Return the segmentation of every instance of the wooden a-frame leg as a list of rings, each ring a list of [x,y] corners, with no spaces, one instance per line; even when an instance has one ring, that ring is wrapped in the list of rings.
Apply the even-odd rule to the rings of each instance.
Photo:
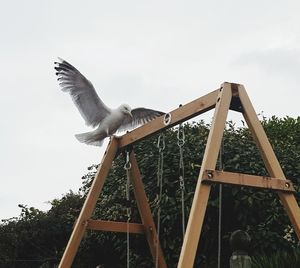
[[[231,85],[225,82],[220,90],[216,104],[216,107],[213,120],[206,147],[196,188],[190,214],[182,248],[178,265],[179,268],[192,268],[193,266],[201,230],[209,197],[211,186],[207,184],[201,184],[201,179],[205,170],[208,169],[214,170],[215,168],[218,155],[224,130],[226,120],[232,96]]]
[[[85,232],[88,221],[92,214],[96,204],[98,198],[102,190],[103,185],[110,169],[118,148],[118,142],[116,138],[113,138],[110,143],[102,161],[99,167],[83,206],[72,233],[62,258],[59,265],[59,268],[69,268],[72,264],[83,236]]]
[[[133,187],[136,200],[143,226],[144,224],[145,235],[148,242],[153,259],[155,264],[156,258],[156,247],[158,247],[158,268],[168,268],[164,258],[160,243],[157,239],[157,233],[154,221],[152,216],[151,211],[146,194],[144,188],[137,162],[135,157],[134,152],[131,152],[130,157],[131,166],[130,173],[130,177]]]
[[[243,86],[239,85],[238,89],[238,93],[244,110],[243,114],[249,128],[253,135],[257,145],[259,149],[268,172],[271,177],[285,179],[285,176],[278,161],[270,143],[262,126],[258,119],[254,109],[248,96]],[[286,210],[289,217],[299,240],[300,240],[300,209],[294,196],[293,193],[289,193],[277,191],[283,205]]]

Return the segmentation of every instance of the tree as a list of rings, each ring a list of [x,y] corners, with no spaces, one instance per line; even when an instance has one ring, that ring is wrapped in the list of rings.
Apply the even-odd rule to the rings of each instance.
[[[47,213],[34,208],[23,205],[18,205],[21,209],[21,213],[19,217],[6,220],[3,220],[0,226],[0,267],[15,267],[30,268],[39,267],[44,263],[54,264],[58,262],[63,252],[63,250],[70,236],[75,217],[78,215],[82,205],[82,197],[78,194],[74,194],[73,192],[69,192],[60,199],[54,199],[51,203],[52,207]]]
[[[47,213],[21,205],[22,211],[20,217],[4,221],[0,227],[0,267],[38,267],[51,259],[55,261],[60,259],[76,218],[96,172],[97,165],[92,165],[85,176],[79,193],[75,194],[71,192],[51,202],[52,207]],[[297,247],[297,239],[286,214],[276,194],[266,191],[258,191],[250,188],[223,186],[222,254],[222,267],[227,267],[230,253],[228,239],[232,231],[239,229],[247,230],[252,238],[252,255],[270,254],[275,250],[288,251]],[[169,267],[176,267],[182,244],[181,209],[181,197],[179,183],[179,149],[177,143],[176,128],[164,132],[166,144],[164,152],[164,175],[163,194],[161,204],[161,230],[160,239]],[[300,162],[300,118],[295,119],[288,117],[280,119],[273,117],[269,119],[263,119],[262,123],[286,176],[293,181],[297,192],[296,197],[299,202]],[[111,268],[126,267],[126,234],[88,231],[82,242],[72,267],[94,267],[99,264]],[[247,128],[239,128],[229,121],[224,134],[223,163],[225,171],[262,175],[267,174],[257,149]],[[126,200],[125,196],[126,174],[124,169],[125,157],[121,154],[115,160],[95,209],[93,217],[97,219],[126,221]],[[184,153],[185,177],[185,208],[188,215],[191,204],[210,126],[202,122],[184,125],[185,136]],[[218,218],[218,186],[213,186],[211,192],[196,259],[196,265],[200,264],[204,267],[216,267]],[[157,190],[157,170],[158,152],[156,135],[135,145],[134,149],[141,172],[146,191],[155,220],[157,216],[158,203],[156,198]],[[144,235],[131,235],[130,246],[131,267],[154,267]],[[135,202],[131,192],[132,222],[140,222]],[[28,260],[21,263],[17,260]]]

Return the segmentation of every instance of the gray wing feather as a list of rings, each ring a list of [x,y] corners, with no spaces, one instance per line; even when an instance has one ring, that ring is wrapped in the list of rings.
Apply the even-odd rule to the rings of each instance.
[[[66,61],[59,58],[60,62],[55,62],[55,66],[56,74],[58,77],[59,84],[61,87],[62,91],[69,92],[82,117],[85,119],[86,124],[94,127],[98,125],[111,111],[102,101],[97,94],[91,82],[82,75],[76,68]]]
[[[166,113],[160,111],[144,108],[136,108],[132,110],[131,111],[133,118],[131,118],[127,117],[123,122],[123,123],[118,130],[120,131],[125,130],[131,129],[143,124],[147,123],[152,120]]]

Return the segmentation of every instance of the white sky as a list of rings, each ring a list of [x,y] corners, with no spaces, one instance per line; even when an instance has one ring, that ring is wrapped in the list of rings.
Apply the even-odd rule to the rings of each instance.
[[[49,208],[46,202],[71,190],[77,191],[81,184],[81,176],[86,173],[88,166],[101,160],[104,149],[81,144],[74,138],[74,134],[89,130],[67,94],[60,91],[52,64],[59,56],[69,61],[91,80],[106,104],[113,107],[126,102],[133,107],[142,106],[167,111],[172,110],[215,89],[224,81],[236,82],[244,84],[257,112],[264,111],[264,115],[290,116],[295,117],[299,115],[300,55],[300,1],[275,1],[254,0],[250,1],[199,1],[130,0],[126,1],[45,1],[6,1],[2,0],[0,12],[0,81],[1,85],[0,112],[0,164],[1,176],[0,199],[0,219],[18,216],[20,211],[17,205],[21,203],[43,209]]]

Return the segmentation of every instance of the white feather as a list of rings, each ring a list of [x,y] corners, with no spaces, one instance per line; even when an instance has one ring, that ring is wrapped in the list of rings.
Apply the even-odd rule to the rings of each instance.
[[[87,144],[101,146],[105,138],[112,135],[118,131],[131,129],[146,122],[148,122],[158,116],[165,114],[162,112],[145,108],[138,108],[131,110],[130,105],[124,104],[116,109],[111,109],[104,104],[97,94],[91,82],[84,77],[74,66],[64,60],[59,58],[61,62],[55,62],[55,67],[62,91],[69,92],[72,98],[72,99],[85,121],[87,125],[97,127],[94,131],[74,135],[79,141]]]

